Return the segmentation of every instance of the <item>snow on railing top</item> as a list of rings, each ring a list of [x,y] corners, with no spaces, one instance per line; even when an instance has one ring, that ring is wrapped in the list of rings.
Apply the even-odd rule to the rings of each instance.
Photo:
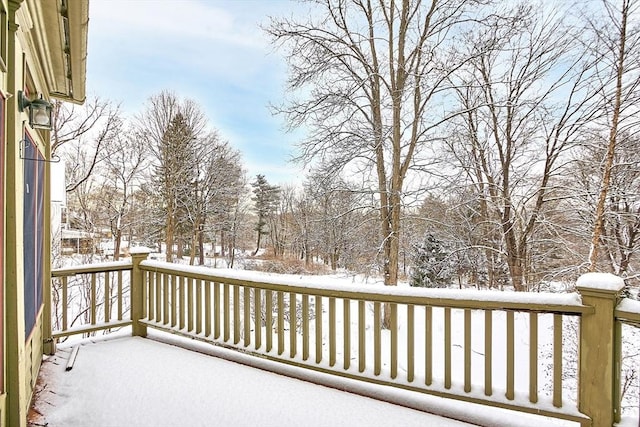
[[[150,248],[143,246],[137,246],[129,249],[129,253],[132,255],[145,254],[149,254],[153,252],[154,251]]]
[[[609,273],[592,272],[584,274],[577,279],[576,286],[579,288],[618,292],[624,288],[624,279]]]
[[[624,298],[619,303],[616,308],[615,314],[617,319],[620,320],[630,322],[640,327],[640,301],[634,300],[630,298]]]
[[[561,311],[569,313],[581,313],[590,311],[590,307],[582,305],[580,296],[576,293],[567,293],[563,294],[481,290],[434,289],[418,288],[402,286],[385,286],[381,281],[364,285],[354,284],[352,280],[338,278],[334,276],[309,276],[278,274],[243,270],[217,269],[206,267],[183,265],[148,260],[141,263],[141,268],[148,271],[173,272],[189,277],[196,275],[206,280],[224,282],[261,288],[268,287],[272,289],[295,292],[356,299],[364,297],[369,299],[393,302],[400,298],[418,298],[427,304],[474,308],[482,304],[482,308],[490,309],[494,308],[554,311]]]
[[[115,261],[99,263],[92,263],[77,265],[63,267],[52,270],[52,276],[55,277],[68,276],[76,274],[110,271],[125,270],[131,270],[132,266],[131,259],[123,261]]]

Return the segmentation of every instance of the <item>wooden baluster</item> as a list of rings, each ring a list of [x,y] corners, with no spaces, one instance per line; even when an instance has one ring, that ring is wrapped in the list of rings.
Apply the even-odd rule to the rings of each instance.
[[[377,300],[374,304],[374,338],[373,336],[374,344],[374,375],[380,375],[381,371],[381,304]]]
[[[322,333],[322,323],[323,319],[322,304],[322,297],[317,295],[314,297],[315,301],[315,343],[316,341],[315,350],[315,359],[316,363],[320,363],[322,361],[323,353],[323,348],[322,344],[323,340]]]
[[[471,314],[471,310],[465,308],[464,313],[464,365],[465,363],[464,372],[464,391],[468,393],[471,391]]]
[[[408,303],[407,308],[407,382],[413,382],[415,373],[414,360],[415,355],[414,346],[415,327],[414,310],[414,305]]]
[[[432,307],[426,305],[425,310],[425,383],[428,387],[432,384],[433,380],[433,331],[432,310]]]
[[[513,400],[515,396],[514,392],[515,374],[514,356],[515,352],[515,342],[514,319],[514,312],[509,310],[506,313],[507,326],[506,331],[507,335],[506,340],[506,396],[507,400]]]
[[[529,351],[529,399],[533,403],[538,403],[538,328],[538,314],[534,312],[530,312],[530,328]]]
[[[364,372],[366,368],[366,323],[365,300],[358,300],[358,345],[359,367],[359,372]]]
[[[303,360],[307,361],[309,357],[309,295],[305,293],[302,297],[302,330],[303,352]]]
[[[553,405],[556,407],[562,407],[562,368],[563,370],[562,361],[562,326],[563,320],[561,314],[554,314],[553,341]]]
[[[277,323],[278,345],[278,355],[282,355],[284,351],[284,298],[284,291],[278,291],[277,296]]]
[[[484,344],[485,360],[484,372],[485,382],[485,388],[484,392],[486,396],[491,396],[493,392],[492,391],[492,310],[485,310],[484,336],[485,340]]]
[[[343,299],[343,361],[344,369],[346,370],[350,368],[351,350],[351,344],[350,339],[351,331],[350,309],[351,299]]]
[[[336,301],[334,297],[330,297],[329,300],[329,364],[332,368],[336,362],[336,310],[335,306]]]

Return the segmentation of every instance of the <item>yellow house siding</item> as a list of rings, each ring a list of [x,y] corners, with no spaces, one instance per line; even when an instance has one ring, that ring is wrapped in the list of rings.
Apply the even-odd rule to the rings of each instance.
[[[4,134],[0,139],[4,150],[3,183],[0,187],[0,201],[4,199],[4,240],[0,232],[1,257],[0,282],[0,327],[0,426],[25,427],[29,404],[44,352],[54,352],[54,347],[50,337],[50,243],[50,172],[48,163],[38,163],[43,167],[37,172],[43,179],[43,191],[35,196],[43,218],[36,228],[26,228],[24,214],[31,205],[25,206],[25,168],[29,161],[21,159],[19,147],[26,131],[45,159],[50,158],[49,131],[30,129],[25,112],[18,112],[17,91],[29,89],[29,98],[41,95],[46,99],[56,98],[81,103],[85,96],[86,57],[89,1],[85,0],[67,0],[64,9],[60,0],[0,0],[0,93],[5,100],[3,123]],[[42,253],[36,248],[33,259],[41,258],[42,283],[34,281],[35,296],[25,294],[25,273],[34,267],[33,263],[25,264],[25,230],[34,230],[38,239],[42,239]],[[26,332],[24,324],[36,321],[32,330]],[[28,311],[25,307],[25,297],[29,300]],[[27,310],[29,321],[24,318]]]
[[[0,316],[0,422],[0,427],[7,426],[6,413],[6,369],[5,322],[4,295],[6,284],[4,273],[4,224],[1,224],[2,232],[0,236]],[[0,90],[2,97],[0,100],[3,104],[3,113],[2,134],[0,134],[0,144],[5,144],[6,138],[6,116],[7,68],[7,46],[8,31],[7,12],[8,8],[6,0],[0,0]],[[5,168],[3,163],[0,167],[0,172],[2,175],[0,178],[0,202],[2,213],[0,220],[4,222],[4,196]],[[4,156],[0,156],[0,161],[4,162]],[[1,150],[5,151],[3,145]]]
[[[28,409],[31,401],[32,393],[36,383],[42,359],[43,349],[42,316],[42,312],[41,310],[32,334],[25,344],[25,354],[26,356],[24,360],[25,384],[25,388],[27,391],[27,395],[25,396],[22,404]]]
[[[23,427],[26,423],[26,414],[25,401],[27,397],[25,364],[24,303],[23,274],[22,258],[23,254],[22,237],[23,230],[22,169],[20,164],[17,141],[21,140],[22,124],[15,94],[22,87],[23,77],[23,57],[22,48],[17,39],[16,9],[21,5],[9,0],[8,17],[9,32],[8,37],[7,91],[14,95],[7,100],[6,117],[6,184],[5,195],[6,199],[5,232],[5,283],[10,284],[5,290],[5,308],[6,348],[7,426]]]

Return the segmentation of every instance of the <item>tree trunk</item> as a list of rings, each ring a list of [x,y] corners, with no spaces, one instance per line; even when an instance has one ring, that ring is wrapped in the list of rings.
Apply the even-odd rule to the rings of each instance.
[[[255,251],[253,252],[253,256],[256,256],[260,248],[261,238],[262,233],[259,230],[258,233],[256,247]]]
[[[173,262],[173,257],[174,235],[174,221],[173,217],[172,212],[168,212],[166,220],[165,238],[166,250],[166,262]]]
[[[620,30],[619,52],[617,67],[615,97],[611,126],[603,174],[598,201],[596,207],[594,228],[592,233],[591,246],[589,256],[589,271],[595,271],[597,266],[600,238],[604,229],[604,220],[605,205],[611,178],[611,173],[613,166],[621,106],[622,92],[623,87],[622,80],[625,69],[625,52],[627,21],[629,4],[626,0],[622,0],[622,12]]]
[[[203,265],[205,264],[204,255],[204,245],[203,236],[204,232],[203,228],[204,228],[202,223],[198,227],[198,236],[199,258],[199,265]],[[221,245],[221,250],[224,255],[224,242],[222,242]]]
[[[197,230],[197,225],[192,232],[189,255],[189,265],[194,265],[195,259],[196,243],[198,231]]]
[[[114,261],[115,261],[119,260],[121,241],[121,230],[117,229],[115,233],[114,252],[113,257]]]

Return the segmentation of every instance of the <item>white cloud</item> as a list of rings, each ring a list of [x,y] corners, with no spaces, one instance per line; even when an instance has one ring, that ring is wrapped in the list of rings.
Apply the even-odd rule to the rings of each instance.
[[[196,44],[205,44],[211,42],[221,42],[245,48],[257,48],[262,50],[265,46],[265,42],[252,25],[240,24],[228,8],[215,7],[216,2],[205,2],[189,0],[174,1],[158,0],[104,0],[91,2],[91,14],[100,14],[102,22],[107,25],[113,37],[120,38],[125,35],[138,35],[152,34],[156,41],[176,38],[189,41]],[[128,43],[136,44],[135,38]]]
[[[145,100],[164,89],[174,91],[178,96],[193,99],[204,108],[213,127],[220,129],[223,136],[242,152],[250,174],[263,173],[277,182],[288,181],[297,174],[287,162],[290,153],[292,137],[283,133],[281,118],[273,118],[267,108],[269,102],[278,103],[281,98],[286,69],[283,59],[277,54],[271,54],[272,48],[265,34],[257,24],[266,22],[269,14],[278,15],[289,14],[294,6],[291,1],[273,0],[266,1],[256,0],[92,0],[90,8],[88,78],[88,91],[109,99],[122,102],[125,114],[134,114],[142,110]]]

